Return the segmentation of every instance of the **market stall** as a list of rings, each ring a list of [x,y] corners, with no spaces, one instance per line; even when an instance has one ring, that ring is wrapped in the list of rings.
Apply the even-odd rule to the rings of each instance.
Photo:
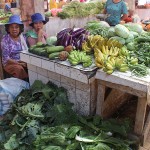
[[[102,71],[100,70],[98,70],[95,77],[98,81],[98,93],[97,100],[96,113],[105,118],[107,118],[113,114],[115,108],[119,107],[119,104],[125,101],[125,96],[122,100],[121,98],[120,101],[116,100],[117,96],[113,95],[113,91],[111,94],[110,92],[111,100],[109,97],[105,97],[106,92],[106,88],[109,87],[112,89],[117,89],[119,95],[119,91],[120,91],[134,95],[138,96],[138,101],[136,115],[135,123],[134,128],[134,132],[142,138],[142,142],[143,144],[146,140],[150,127],[150,119],[149,117],[150,115],[148,111],[148,117],[146,117],[146,110],[150,103],[150,76],[148,75],[147,77],[143,78],[138,78],[132,75],[131,72],[123,73],[118,72],[114,72],[112,75],[108,75]]]

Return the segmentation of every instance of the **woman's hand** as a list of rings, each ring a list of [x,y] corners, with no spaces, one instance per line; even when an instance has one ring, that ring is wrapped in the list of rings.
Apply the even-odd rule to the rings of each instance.
[[[38,42],[41,42],[46,43],[42,41],[45,41],[47,38],[47,36],[44,30],[40,29],[38,32]]]

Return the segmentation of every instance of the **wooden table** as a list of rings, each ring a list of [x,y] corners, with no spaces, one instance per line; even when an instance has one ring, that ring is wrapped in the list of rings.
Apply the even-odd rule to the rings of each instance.
[[[123,94],[121,93],[122,92],[132,94],[133,95],[138,96],[138,101],[136,113],[135,123],[134,128],[134,132],[142,138],[142,143],[144,143],[147,137],[150,127],[150,113],[148,113],[148,116],[146,120],[146,109],[149,104],[150,106],[150,76],[146,76],[145,78],[138,78],[134,76],[131,75],[131,72],[123,73],[119,72],[115,72],[111,75],[107,75],[106,73],[101,70],[98,70],[96,74],[96,78],[98,83],[98,90],[96,112],[97,114],[102,116],[104,118],[108,118],[111,113],[112,108],[117,106],[116,100],[115,97],[119,97],[117,96]],[[112,88],[112,92],[106,99],[105,97],[106,87]],[[120,101],[124,100],[125,96],[123,95],[124,97],[124,98],[117,100],[117,101],[121,100]],[[117,89],[119,91],[121,91],[120,93],[116,93]],[[107,111],[104,109],[107,108]],[[112,97],[113,95],[113,99]]]

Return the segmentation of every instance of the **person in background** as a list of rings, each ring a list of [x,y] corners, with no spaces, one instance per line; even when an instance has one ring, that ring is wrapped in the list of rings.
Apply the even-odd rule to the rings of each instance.
[[[59,9],[63,7],[64,4],[65,6],[66,2],[63,0],[59,0],[59,3],[57,4],[57,8],[59,8]]]
[[[57,8],[57,4],[56,0],[50,0],[49,3],[49,8],[50,10],[54,8]]]
[[[125,19],[126,18],[128,13],[126,4],[125,3],[123,0],[107,0],[106,3],[104,10],[104,14],[108,14],[108,18],[107,16],[106,21],[107,23],[108,21],[109,25],[114,26],[120,23],[120,21]]]
[[[36,44],[38,42],[43,42],[41,43],[46,44],[47,35],[43,28],[45,26],[43,25],[47,23],[47,22],[40,13],[36,13],[31,16],[32,21],[33,22],[29,24],[33,29],[28,31],[26,34],[27,40],[28,45],[29,47]]]
[[[24,29],[24,25],[23,24],[20,20],[20,16],[16,15],[11,15],[13,16],[9,17],[9,20],[7,24],[5,24],[5,29],[7,33],[8,34],[4,35],[1,41],[2,59],[3,68],[5,71],[7,73],[13,76],[14,77],[21,79],[27,79],[28,77],[27,68],[27,64],[24,62],[20,61],[20,52],[28,49],[25,38],[22,33]]]

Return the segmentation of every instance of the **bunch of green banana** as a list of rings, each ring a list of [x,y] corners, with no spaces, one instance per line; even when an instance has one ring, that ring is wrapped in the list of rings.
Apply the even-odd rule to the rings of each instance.
[[[123,46],[119,52],[119,55],[122,56],[127,56],[125,57],[129,56],[129,52],[125,46]]]
[[[129,68],[127,63],[126,62],[126,58],[121,56],[122,57],[117,57],[115,60],[115,65],[116,69],[122,72],[126,72]]]
[[[137,65],[138,63],[138,59],[134,57],[130,57],[132,58],[128,58],[128,63],[131,65]]]
[[[124,63],[120,65],[119,71],[122,72],[127,72],[125,71],[129,70],[128,64]]]
[[[69,62],[73,65],[77,65],[81,63],[83,64],[83,67],[88,67],[92,65],[92,58],[84,52],[75,50],[73,51],[71,51],[68,58]]]

